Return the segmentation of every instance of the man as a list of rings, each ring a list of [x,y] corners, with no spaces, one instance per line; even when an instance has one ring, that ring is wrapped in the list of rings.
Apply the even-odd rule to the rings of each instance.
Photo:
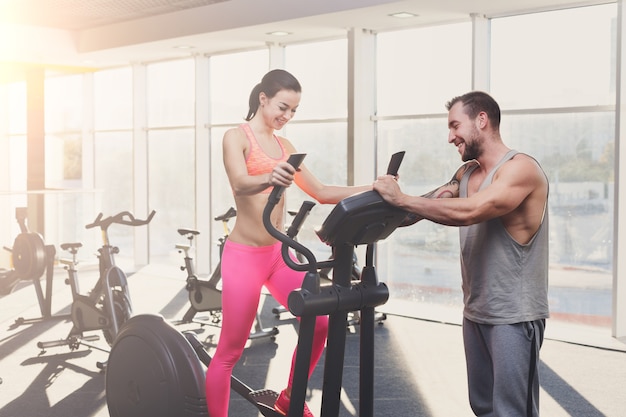
[[[464,163],[449,183],[421,197],[404,194],[393,177],[388,175],[379,177],[373,186],[388,202],[410,212],[414,221],[425,219],[446,225],[458,226],[460,230],[462,285],[464,297],[463,334],[467,367],[470,405],[477,416],[512,417],[535,417],[539,415],[539,384],[537,368],[546,319],[549,315],[547,296],[548,278],[548,181],[537,161],[529,156],[510,149],[503,143],[499,130],[501,112],[495,100],[484,92],[471,92],[447,102],[449,136],[447,141],[457,147]]]

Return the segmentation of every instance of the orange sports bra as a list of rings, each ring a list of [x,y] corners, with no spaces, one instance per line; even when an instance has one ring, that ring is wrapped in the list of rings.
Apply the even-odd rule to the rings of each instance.
[[[246,159],[246,165],[249,175],[259,175],[269,173],[279,162],[288,160],[288,155],[283,145],[275,134],[274,136],[281,149],[281,156],[278,158],[273,158],[266,154],[264,150],[260,146],[248,123],[240,125],[246,134],[250,146],[248,155]],[[270,193],[273,187],[269,187],[261,192],[263,193]]]

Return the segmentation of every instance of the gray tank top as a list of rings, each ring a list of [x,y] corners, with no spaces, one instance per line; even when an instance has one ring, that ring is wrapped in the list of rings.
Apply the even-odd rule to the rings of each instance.
[[[473,225],[460,227],[461,266],[464,301],[464,317],[477,323],[490,324],[510,324],[535,320],[549,317],[549,311],[547,295],[548,287],[548,265],[549,261],[548,246],[548,213],[546,200],[546,206],[540,227],[528,244],[520,244],[511,237],[499,218]],[[479,188],[482,189],[490,185],[497,170],[519,152],[511,149],[487,176]],[[460,197],[466,198],[468,194],[468,180],[476,166],[465,173],[460,182]]]

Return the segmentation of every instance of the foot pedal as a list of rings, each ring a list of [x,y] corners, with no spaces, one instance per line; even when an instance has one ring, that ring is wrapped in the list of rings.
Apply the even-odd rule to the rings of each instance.
[[[279,329],[277,327],[274,327],[270,328],[260,328],[250,333],[248,338],[251,340],[255,340],[257,339],[269,337],[271,340],[275,340],[275,336],[279,333]]]
[[[283,415],[279,413],[274,409],[274,405],[279,395],[280,394],[272,390],[265,389],[261,390],[253,391],[248,394],[250,399],[254,402],[259,410],[264,416],[269,417],[283,417]]]
[[[60,340],[40,342],[37,343],[37,347],[40,349],[45,350],[53,347],[66,346],[71,344],[71,341],[68,339],[60,339]]]

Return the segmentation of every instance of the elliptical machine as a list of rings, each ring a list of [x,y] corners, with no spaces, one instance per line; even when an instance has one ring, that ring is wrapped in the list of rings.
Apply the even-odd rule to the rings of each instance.
[[[387,237],[404,222],[407,212],[387,204],[376,191],[363,192],[347,198],[338,203],[316,233],[322,241],[333,247],[334,259],[318,263],[311,251],[293,239],[311,207],[311,202],[304,202],[286,237],[272,226],[270,219],[274,189],[264,213],[264,224],[270,234],[283,242],[282,253],[284,261],[293,269],[307,271],[301,288],[289,294],[288,303],[290,311],[301,318],[300,325],[294,377],[288,417],[297,417],[302,415],[308,381],[307,375],[311,352],[316,316],[329,315],[329,324],[324,371],[321,417],[336,417],[339,413],[346,338],[345,330],[349,312],[359,310],[361,319],[360,346],[359,417],[373,417],[374,379],[374,346],[375,308],[387,302],[389,293],[385,284],[379,283],[373,262],[375,243]],[[366,243],[366,262],[358,282],[351,280],[352,263],[355,247]],[[320,277],[318,269],[333,267],[333,279],[331,286],[320,286]],[[403,151],[393,155],[386,172],[391,175],[396,175],[404,155]],[[301,265],[294,263],[287,254],[290,247],[306,258],[308,263]]]
[[[293,239],[298,232],[314,203],[304,202],[286,235],[274,228],[270,220],[270,214],[282,196],[283,187],[275,187],[270,194],[263,216],[264,224],[270,234],[283,242],[282,253],[285,260],[292,269],[307,271],[301,289],[291,292],[288,302],[290,311],[301,318],[296,359],[294,381],[288,417],[302,416],[307,386],[308,374],[316,315],[329,315],[330,319],[324,376],[322,407],[322,417],[337,416],[339,411],[346,335],[345,331],[348,311],[361,311],[360,417],[373,417],[374,308],[385,303],[389,295],[386,285],[378,282],[373,262],[373,245],[379,240],[386,238],[403,222],[407,213],[388,204],[374,191],[364,192],[342,200],[333,210],[317,233],[320,239],[335,248],[335,258],[318,263],[310,250]],[[208,366],[211,358],[195,335],[190,332],[182,334],[160,316],[146,314],[133,317],[122,328],[111,350],[106,376],[106,396],[110,417],[132,417],[140,415],[150,415],[154,417],[175,417],[207,416],[203,365]],[[269,390],[253,391],[234,376],[230,379],[232,388],[257,407],[264,416],[281,417],[273,408],[277,393]],[[351,281],[351,274],[354,246],[368,244],[366,262],[359,282]],[[334,267],[333,282],[330,286],[320,286],[319,268]],[[289,255],[290,247],[306,257],[306,265],[292,262]],[[392,158],[388,172],[395,174],[402,158],[404,152]],[[289,158],[288,162],[297,168],[305,155],[300,154]]]

